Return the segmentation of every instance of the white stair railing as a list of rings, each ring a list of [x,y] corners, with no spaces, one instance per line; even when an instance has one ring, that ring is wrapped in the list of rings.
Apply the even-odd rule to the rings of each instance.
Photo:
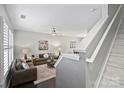
[[[112,20],[104,33],[101,39],[96,47],[96,48],[91,56],[91,57],[86,59],[86,62],[93,63],[102,45],[110,29],[116,18],[119,13],[120,10],[122,6],[121,4],[114,16]]]

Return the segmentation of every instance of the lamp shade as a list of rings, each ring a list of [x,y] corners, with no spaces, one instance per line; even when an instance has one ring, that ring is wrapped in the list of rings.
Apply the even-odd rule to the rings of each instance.
[[[62,52],[62,48],[58,48],[58,51],[61,52]]]
[[[29,53],[29,48],[23,48],[22,50],[23,54],[25,54]]]

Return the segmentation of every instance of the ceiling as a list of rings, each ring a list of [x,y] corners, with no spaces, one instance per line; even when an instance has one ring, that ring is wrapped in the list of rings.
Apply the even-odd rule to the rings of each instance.
[[[45,33],[51,33],[52,28],[55,27],[57,32],[63,34],[63,35],[78,36],[83,35],[83,33],[87,33],[97,21],[101,18],[102,14],[102,5],[90,4],[13,4],[9,5],[4,5],[10,20],[14,29],[18,31],[29,31]],[[20,16],[22,15],[22,17],[27,17],[22,19]]]

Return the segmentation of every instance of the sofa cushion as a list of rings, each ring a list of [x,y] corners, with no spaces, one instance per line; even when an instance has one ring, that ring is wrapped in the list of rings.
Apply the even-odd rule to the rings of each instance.
[[[34,62],[39,62],[48,60],[48,58],[37,58],[32,60],[36,61]]]

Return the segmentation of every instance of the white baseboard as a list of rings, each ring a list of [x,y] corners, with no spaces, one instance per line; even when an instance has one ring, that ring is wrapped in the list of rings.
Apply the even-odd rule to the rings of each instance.
[[[112,43],[109,50],[105,61],[102,68],[101,69],[100,73],[98,77],[94,86],[94,88],[98,88],[103,75],[105,68],[109,58],[111,51],[113,46],[118,32],[121,24],[122,22],[121,18],[117,27],[116,32],[112,41]]]

